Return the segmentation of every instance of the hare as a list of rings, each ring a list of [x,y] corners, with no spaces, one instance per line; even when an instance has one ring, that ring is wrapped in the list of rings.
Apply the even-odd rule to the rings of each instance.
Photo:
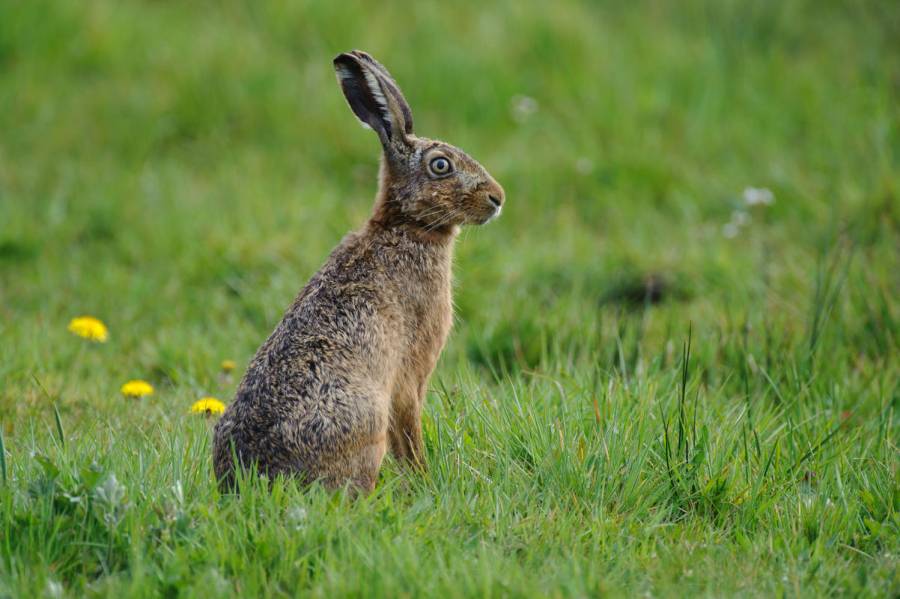
[[[240,384],[235,399],[216,426],[214,436],[214,470],[223,489],[233,488],[236,468],[255,466],[261,474],[295,476],[306,482],[318,481],[328,488],[348,486],[355,492],[371,493],[388,447],[396,459],[425,468],[421,416],[428,381],[445,343],[452,324],[451,267],[453,245],[461,225],[484,224],[500,214],[505,197],[504,190],[479,163],[455,146],[414,135],[411,111],[400,90],[385,68],[364,51],[339,54],[333,61],[339,83],[349,107],[364,126],[375,131],[383,149],[375,207],[366,225],[345,237],[296,298],[273,333],[258,350]]]

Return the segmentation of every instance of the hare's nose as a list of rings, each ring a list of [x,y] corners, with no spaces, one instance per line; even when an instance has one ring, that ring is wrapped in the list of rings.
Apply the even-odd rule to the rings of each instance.
[[[501,208],[505,199],[505,193],[503,189],[499,184],[492,180],[488,191],[488,198],[495,208]]]

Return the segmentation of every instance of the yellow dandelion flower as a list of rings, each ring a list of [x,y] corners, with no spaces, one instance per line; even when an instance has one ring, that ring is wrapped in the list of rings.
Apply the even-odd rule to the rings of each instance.
[[[224,413],[225,409],[225,405],[217,399],[212,397],[205,397],[202,398],[191,406],[191,412],[197,414],[203,414],[207,416]]]
[[[89,340],[102,343],[107,341],[108,337],[108,330],[104,323],[98,319],[90,316],[81,316],[71,320],[68,326],[68,330],[74,334]]]
[[[121,388],[121,393],[126,397],[135,398],[139,398],[153,394],[154,390],[152,386],[148,382],[141,380],[132,380],[125,383]]]
[[[221,370],[225,373],[229,373],[233,371],[236,367],[235,361],[231,360],[225,360],[221,362]]]

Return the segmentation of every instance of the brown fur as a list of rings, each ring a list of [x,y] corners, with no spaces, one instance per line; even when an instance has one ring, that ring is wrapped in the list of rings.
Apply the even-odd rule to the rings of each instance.
[[[456,147],[412,135],[412,113],[393,79],[381,65],[365,53],[356,51],[339,55],[334,65],[348,104],[360,120],[376,132],[383,146],[379,189],[371,219],[358,231],[348,235],[303,289],[250,364],[233,402],[215,428],[213,466],[223,488],[233,488],[236,456],[241,467],[256,465],[261,473],[295,476],[333,488],[347,484],[366,492],[373,490],[384,453],[389,449],[397,458],[425,467],[420,414],[428,383],[452,323],[451,280],[452,246],[462,224],[483,224],[498,214],[504,198],[503,190],[477,162]],[[451,163],[451,173],[434,173],[442,157]]]

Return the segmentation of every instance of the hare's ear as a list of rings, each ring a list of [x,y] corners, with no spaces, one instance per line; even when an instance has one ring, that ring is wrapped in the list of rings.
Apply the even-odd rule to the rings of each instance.
[[[412,134],[413,128],[412,116],[408,105],[398,87],[385,68],[365,52],[354,51],[349,53],[343,53],[334,58],[334,65],[341,88],[351,109],[362,123],[376,132],[385,147],[396,141],[405,141],[406,135]]]

